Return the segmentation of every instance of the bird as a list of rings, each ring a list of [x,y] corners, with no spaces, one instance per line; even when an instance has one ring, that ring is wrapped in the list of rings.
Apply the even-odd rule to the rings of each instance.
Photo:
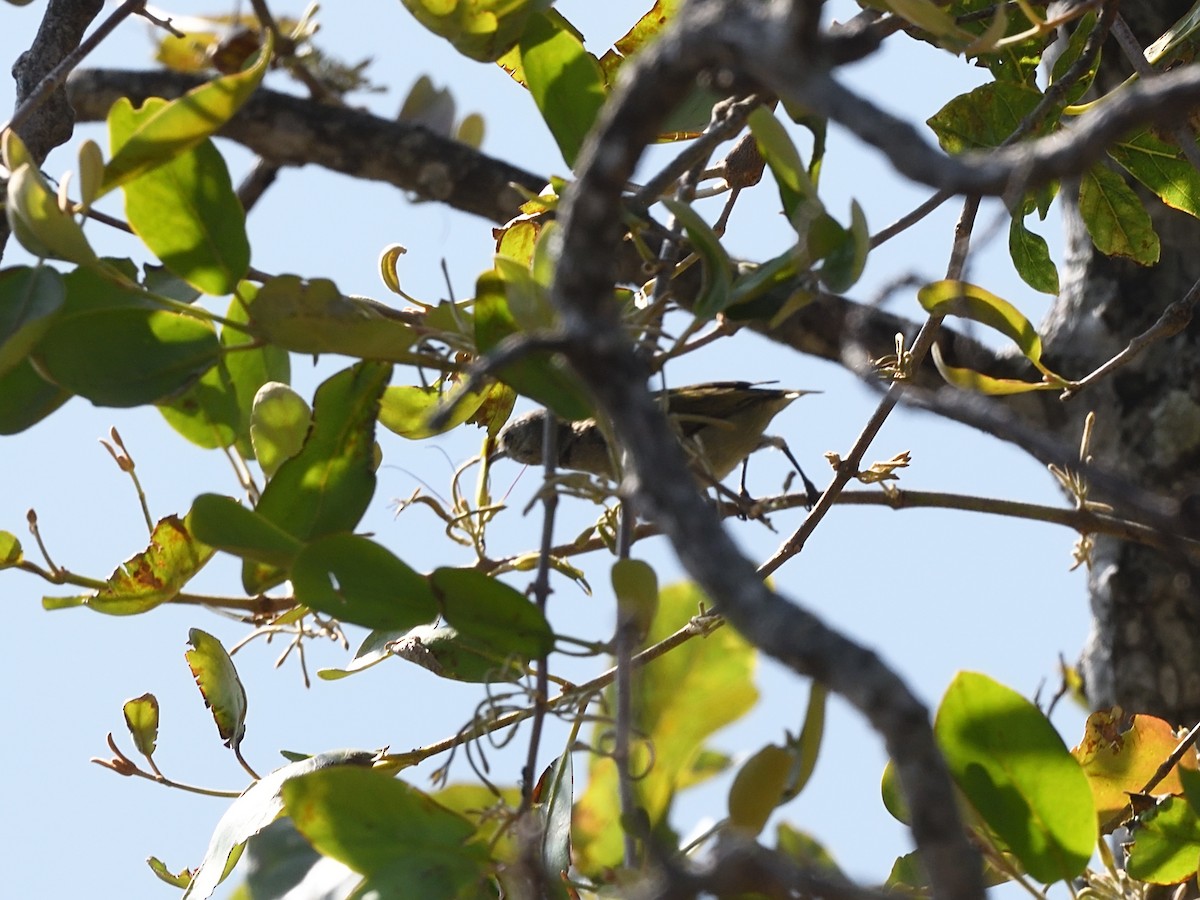
[[[775,446],[785,453],[803,480],[811,509],[820,494],[802,470],[784,441],[764,434],[774,417],[796,399],[814,391],[776,389],[745,381],[724,381],[695,384],[655,393],[656,400],[665,400],[665,411],[690,458],[693,474],[705,483],[717,485],[754,452],[764,446]],[[557,467],[614,478],[613,459],[604,431],[593,418],[574,422],[557,421]],[[543,438],[546,409],[537,409],[512,419],[498,434],[496,455],[529,465],[543,465]],[[746,496],[743,470],[742,496]]]

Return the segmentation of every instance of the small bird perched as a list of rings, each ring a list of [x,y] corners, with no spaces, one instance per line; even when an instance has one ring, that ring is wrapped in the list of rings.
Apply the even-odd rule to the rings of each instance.
[[[811,508],[820,493],[804,474],[783,440],[764,435],[772,419],[796,398],[812,392],[765,388],[746,382],[707,382],[666,391],[666,412],[690,457],[694,474],[707,483],[718,484],[751,454],[767,444],[784,451],[804,482]],[[612,456],[605,435],[594,419],[557,423],[558,467],[613,478]],[[542,465],[543,433],[546,410],[538,409],[511,420],[498,434],[498,454],[528,465]]]

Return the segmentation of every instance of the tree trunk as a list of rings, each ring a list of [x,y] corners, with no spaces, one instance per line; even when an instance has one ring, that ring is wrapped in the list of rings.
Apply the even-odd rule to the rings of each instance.
[[[1095,709],[1119,704],[1128,712],[1148,712],[1182,725],[1200,720],[1200,573],[1196,567],[1141,546],[1100,537],[1096,543],[1089,581],[1093,626],[1080,663],[1088,698]],[[1068,419],[1063,437],[1077,440],[1089,409],[1098,415],[1091,449],[1096,462],[1150,492],[1181,502],[1200,493],[1200,321],[1194,320],[1182,333],[1151,348],[1132,363],[1065,404]],[[1160,262],[1151,269],[1097,253],[1074,207],[1066,209],[1066,256],[1062,292],[1046,324],[1046,346],[1057,370],[1080,377],[1121,350],[1129,340],[1153,324],[1169,304],[1181,298],[1200,278],[1200,221],[1147,200],[1162,242]],[[1157,1],[1123,6],[1123,15],[1145,46],[1188,9],[1190,2]],[[1129,72],[1120,51],[1110,40],[1098,82],[1107,91]]]

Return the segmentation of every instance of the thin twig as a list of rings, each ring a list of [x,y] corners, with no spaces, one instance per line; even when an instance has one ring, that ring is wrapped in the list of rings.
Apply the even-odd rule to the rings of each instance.
[[[1148,347],[1181,333],[1192,320],[1193,310],[1200,298],[1200,281],[1197,281],[1182,298],[1171,303],[1150,328],[1133,338],[1126,347],[1087,376],[1075,382],[1059,396],[1061,400],[1069,400],[1086,387],[1131,362]]]

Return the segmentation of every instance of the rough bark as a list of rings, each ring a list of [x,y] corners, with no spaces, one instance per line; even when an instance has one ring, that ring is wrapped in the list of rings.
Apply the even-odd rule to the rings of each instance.
[[[1200,720],[1200,573],[1179,558],[1133,544],[1099,538],[1088,583],[1094,623],[1080,662],[1090,703],[1097,708],[1118,704],[1128,711],[1149,712],[1181,724]],[[1200,402],[1200,322],[1194,321],[1181,333],[1143,354],[1134,364],[1101,381],[1067,404],[1063,437],[1079,436],[1088,410],[1096,410],[1098,418],[1092,449],[1097,461],[1147,490],[1181,501],[1184,512],[1200,488]],[[1046,323],[1046,345],[1058,370],[1080,376],[1112,356],[1157,319],[1167,305],[1183,296],[1200,278],[1200,222],[1148,199],[1162,243],[1160,263],[1150,269],[1096,252],[1075,209],[1066,210],[1067,257],[1061,294]],[[1189,3],[1159,0],[1122,9],[1143,44],[1154,39],[1188,8]],[[1107,48],[1102,83],[1110,86],[1126,75],[1116,46]]]

